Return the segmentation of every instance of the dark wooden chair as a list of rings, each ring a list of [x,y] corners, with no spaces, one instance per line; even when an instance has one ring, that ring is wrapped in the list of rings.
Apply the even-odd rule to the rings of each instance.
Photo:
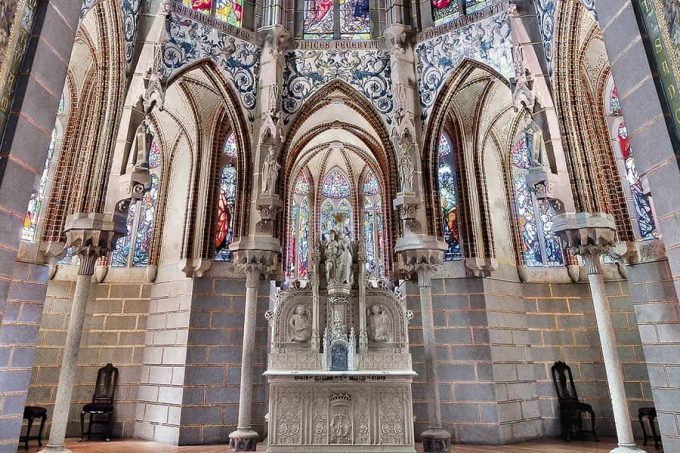
[[[570,367],[560,360],[551,367],[553,381],[558,395],[562,438],[569,442],[575,431],[580,438],[586,433],[592,433],[596,441],[598,440],[595,427],[595,415],[591,405],[579,401]],[[584,431],[582,417],[584,413],[589,414],[591,421],[591,431]]]
[[[654,440],[656,449],[659,449],[660,436],[656,433],[655,422],[657,415],[656,411],[654,407],[643,407],[638,410],[638,418],[641,425],[644,437],[643,445],[646,446],[647,444],[647,438],[649,437],[645,426],[644,419],[647,418],[650,428],[652,434],[651,436]]]
[[[37,406],[25,406],[23,415],[23,419],[27,419],[27,428],[26,435],[20,437],[20,442],[24,442],[24,447],[27,451],[29,440],[38,440],[38,447],[42,446],[42,436],[47,417],[47,412],[46,408]],[[40,427],[37,436],[31,436],[32,427],[35,419],[41,419]]]
[[[105,435],[106,441],[110,441],[112,430],[112,423],[114,408],[113,402],[118,375],[118,369],[110,363],[98,370],[95,389],[91,403],[86,404],[81,411],[80,419],[81,425],[81,436],[80,441],[82,441],[85,435],[85,414],[90,415],[87,433],[88,441],[92,438],[92,426],[96,424],[107,425],[105,432],[94,434]],[[106,420],[97,420],[97,416],[106,416]]]

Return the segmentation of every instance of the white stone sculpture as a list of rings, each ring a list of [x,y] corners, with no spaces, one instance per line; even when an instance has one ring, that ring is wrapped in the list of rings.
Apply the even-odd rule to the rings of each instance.
[[[263,185],[262,193],[272,193],[274,192],[279,171],[281,167],[277,160],[276,153],[274,147],[270,145],[268,154],[264,162],[262,171]]]
[[[324,249],[324,254],[326,274],[326,279],[328,284],[335,283],[337,274],[337,259],[340,249],[340,245],[336,238],[336,232],[332,229],[329,233],[329,239],[328,239]]]
[[[412,142],[408,137],[404,137],[401,141],[401,152],[399,166],[401,192],[413,192],[413,183],[414,163],[411,154]]]
[[[350,241],[345,238],[343,233],[341,231],[338,241],[340,245],[337,257],[337,283],[344,284],[353,285],[353,273],[352,269],[353,265],[353,259]]]
[[[374,342],[380,343],[382,342],[390,342],[390,321],[388,316],[383,307],[379,304],[375,304],[369,309],[369,313],[367,321],[367,327],[369,339]]]
[[[308,316],[306,307],[302,304],[298,304],[289,320],[290,336],[290,341],[295,342],[307,342],[311,336],[311,324]]]

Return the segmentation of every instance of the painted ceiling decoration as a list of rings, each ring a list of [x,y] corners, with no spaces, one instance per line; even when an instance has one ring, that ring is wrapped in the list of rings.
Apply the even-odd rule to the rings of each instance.
[[[131,64],[134,54],[134,46],[138,25],[139,14],[142,2],[142,0],[122,0],[121,5],[123,24],[123,32],[125,43],[125,58],[127,66]],[[85,16],[100,0],[84,0],[81,10],[81,23]]]

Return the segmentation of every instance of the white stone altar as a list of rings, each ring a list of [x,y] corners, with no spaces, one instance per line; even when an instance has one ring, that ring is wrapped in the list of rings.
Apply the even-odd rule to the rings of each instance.
[[[319,249],[313,253],[311,277],[305,286],[293,281],[288,289],[279,291],[274,310],[266,313],[272,330],[266,375],[270,384],[269,401],[268,452],[415,452],[411,384],[414,375],[408,341],[408,323],[412,316],[403,303],[399,293],[387,288],[383,282],[369,281],[364,272],[355,272],[364,268],[363,262],[354,263],[352,273],[360,277],[355,279],[343,269],[341,279],[334,279],[334,264],[323,263],[326,271],[319,279]],[[347,264],[346,245],[342,263]]]

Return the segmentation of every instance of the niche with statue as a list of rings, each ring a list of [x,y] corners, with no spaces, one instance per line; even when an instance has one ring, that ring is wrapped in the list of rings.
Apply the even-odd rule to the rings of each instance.
[[[414,376],[408,342],[408,323],[412,317],[399,290],[392,289],[389,282],[369,278],[362,253],[358,251],[355,243],[331,233],[326,241],[315,246],[311,254],[309,279],[304,285],[296,281],[284,289],[279,289],[273,310],[266,312],[272,330],[266,375],[270,384],[269,399],[269,452],[313,452],[338,451],[338,446],[354,446],[351,451],[374,452],[415,452],[414,443],[411,383]]]

